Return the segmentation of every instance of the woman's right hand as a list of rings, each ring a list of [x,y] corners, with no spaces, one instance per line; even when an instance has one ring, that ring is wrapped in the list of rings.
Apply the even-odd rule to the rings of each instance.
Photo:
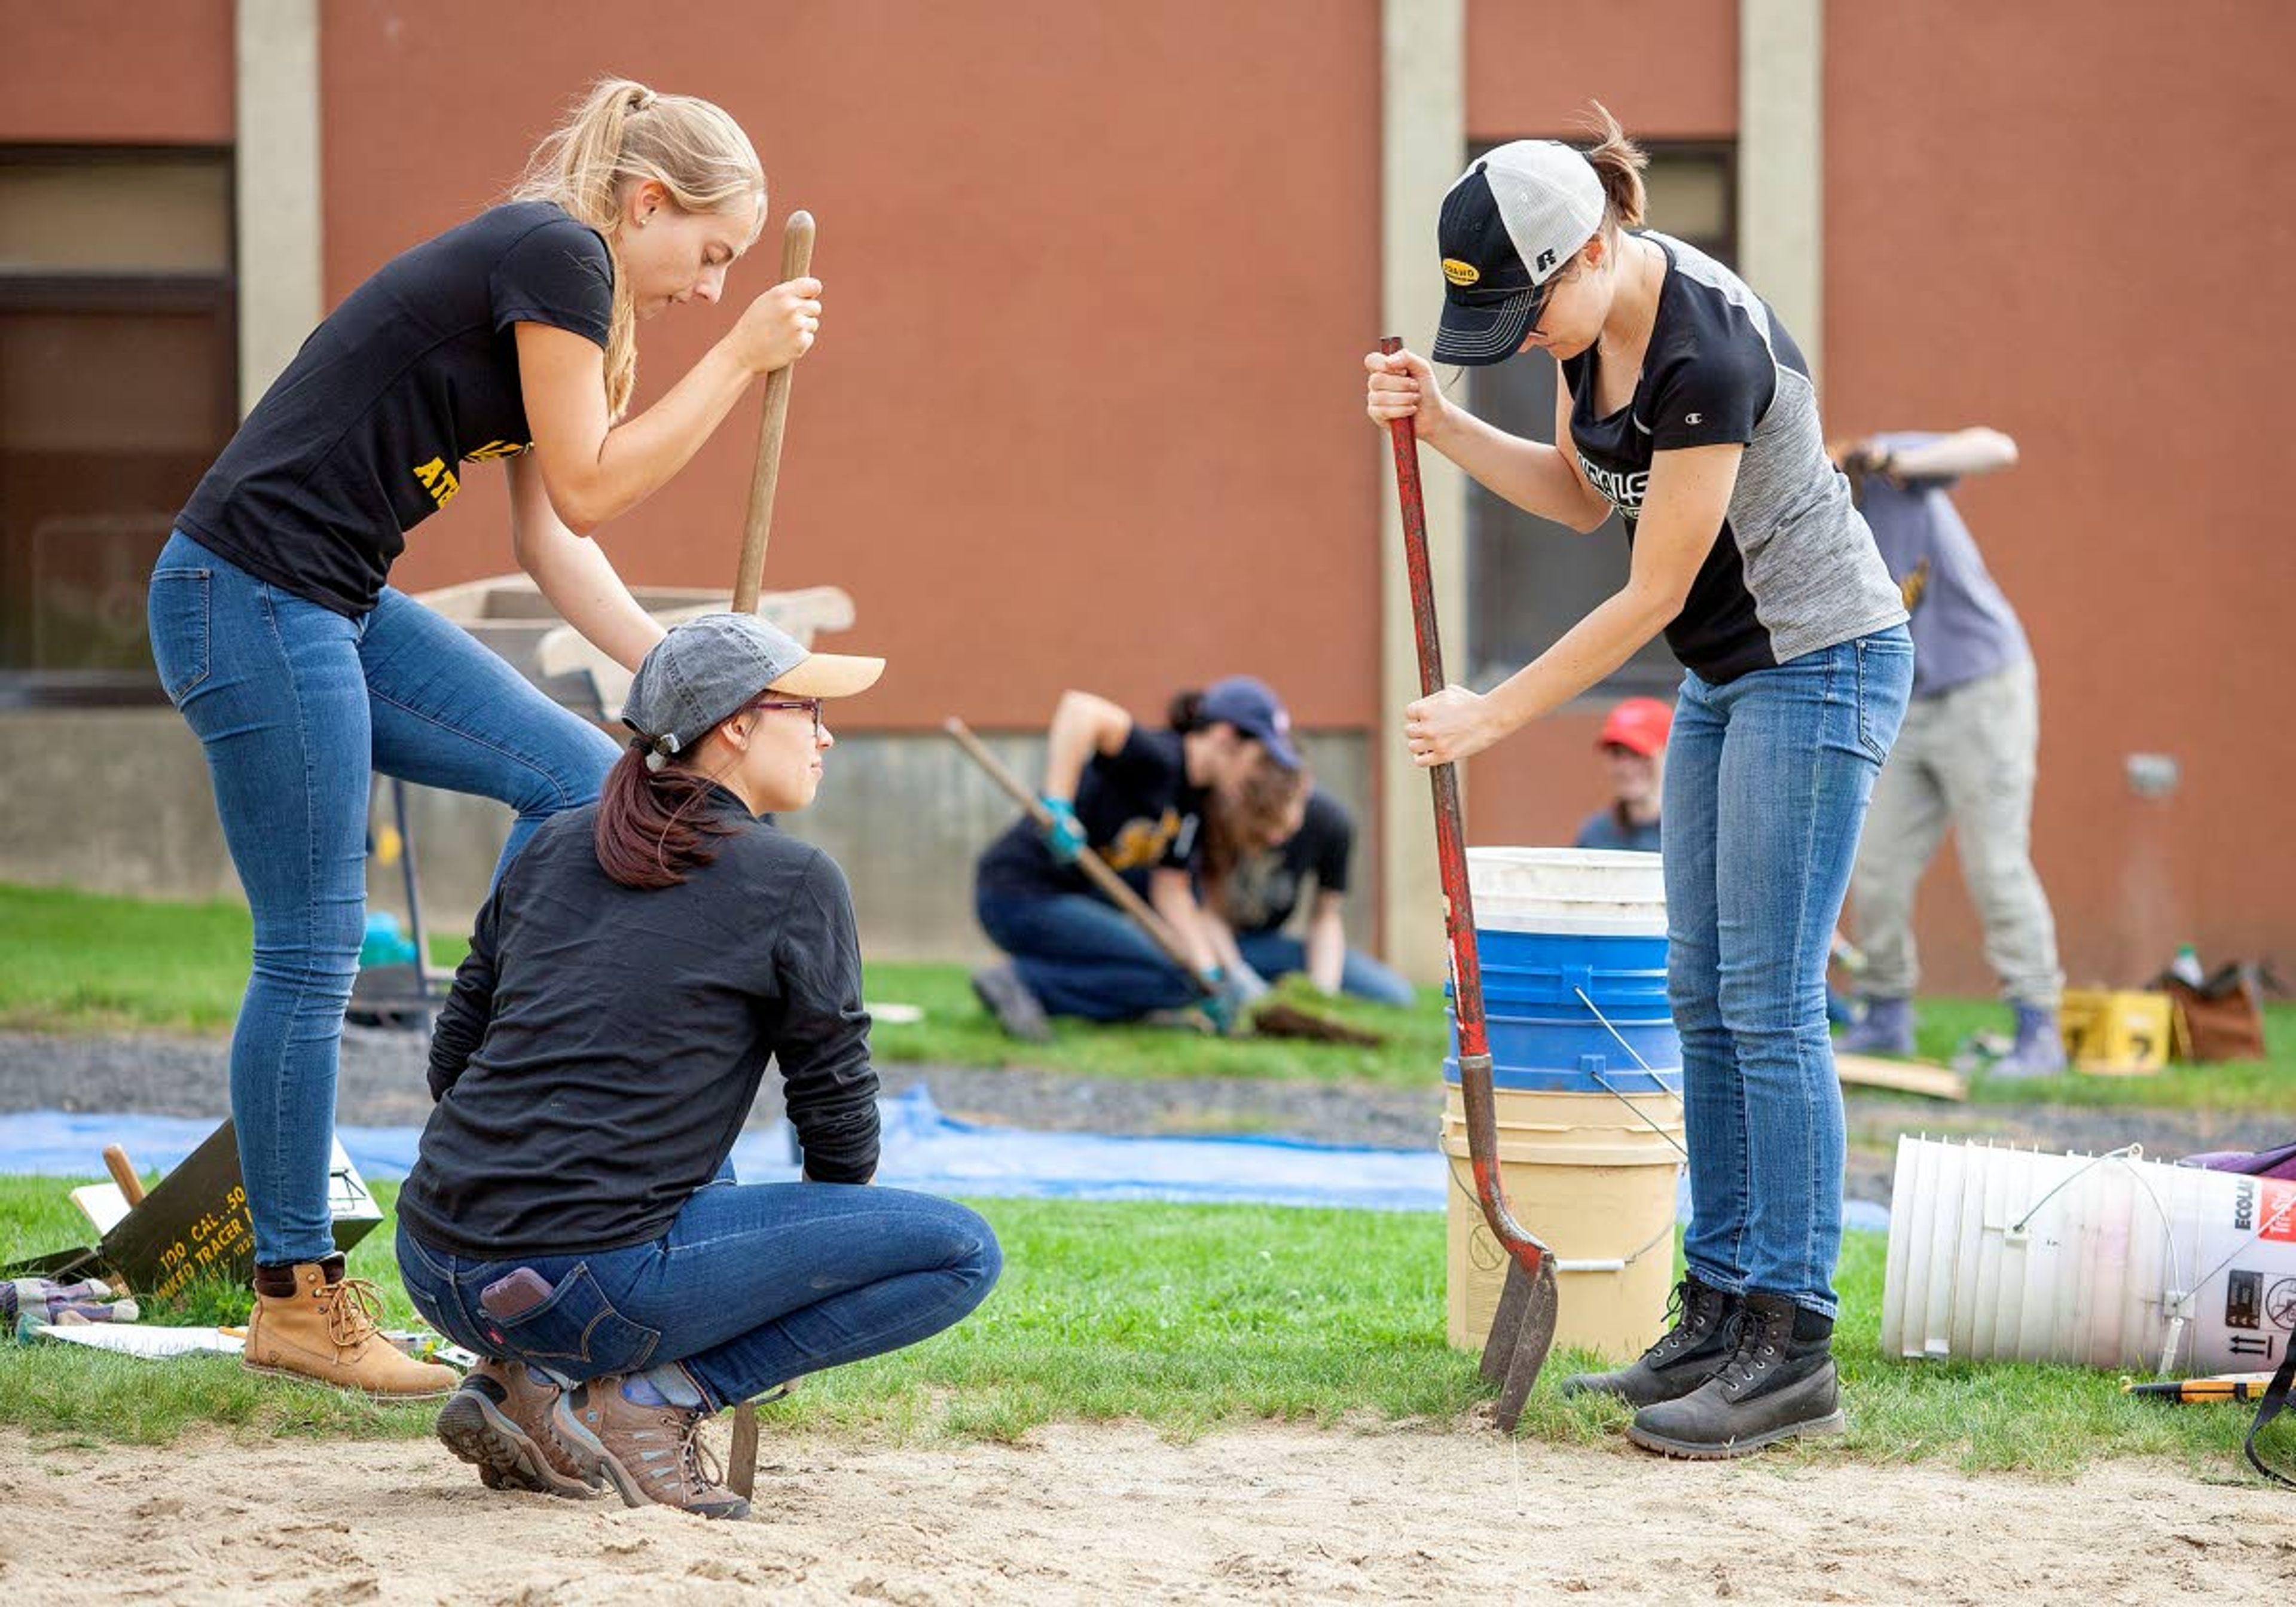
[[[808,350],[817,334],[822,313],[822,282],[810,276],[787,281],[763,292],[746,308],[727,338],[737,357],[753,374],[766,374],[787,366]]]
[[[1452,410],[1437,386],[1432,368],[1425,359],[1406,349],[1391,356],[1375,352],[1367,354],[1365,360],[1368,373],[1366,410],[1371,420],[1383,427],[1397,419],[1412,419],[1416,435],[1426,440],[1441,433],[1450,422]]]

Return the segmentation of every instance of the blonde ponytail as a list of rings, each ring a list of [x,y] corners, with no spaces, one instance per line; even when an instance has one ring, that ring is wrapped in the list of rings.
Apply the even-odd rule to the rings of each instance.
[[[1624,132],[1616,119],[1599,101],[1590,102],[1591,113],[1582,121],[1598,143],[1585,154],[1602,184],[1605,197],[1604,232],[1640,226],[1644,219],[1646,195],[1642,173],[1647,165],[1647,156]]]
[[[625,413],[636,386],[636,351],[635,304],[618,250],[625,185],[651,179],[661,184],[681,211],[730,213],[754,207],[749,236],[753,241],[765,216],[765,176],[753,146],[734,119],[714,103],[690,96],[662,94],[635,80],[603,78],[595,83],[570,116],[538,144],[510,199],[550,201],[603,235],[615,262],[613,305],[604,365],[607,398],[614,417]]]

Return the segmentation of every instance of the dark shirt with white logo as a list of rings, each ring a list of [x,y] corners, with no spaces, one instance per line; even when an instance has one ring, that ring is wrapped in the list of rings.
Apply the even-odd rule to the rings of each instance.
[[[515,455],[529,445],[513,327],[521,321],[554,325],[605,345],[613,304],[613,266],[604,239],[549,202],[504,204],[396,258],[353,291],[315,331],[251,412],[178,516],[177,525],[201,545],[255,576],[346,616],[373,608],[409,529],[451,500],[459,488],[462,463]]]
[[[1732,272],[1682,242],[1652,232],[1641,234],[1664,250],[1669,263],[1638,382],[1628,406],[1605,417],[1594,411],[1598,356],[1595,347],[1561,365],[1572,398],[1570,440],[1588,482],[1624,518],[1631,544],[1657,451],[1724,444],[1746,447],[1718,536],[1666,637],[1679,661],[1716,685],[1904,621],[1906,614],[1841,476],[1826,457],[1808,365],[1793,340],[1762,300]]]
[[[1319,894],[1346,892],[1355,825],[1344,805],[1319,787],[1311,792],[1300,830],[1279,847],[1244,857],[1231,872],[1221,892],[1222,911],[1230,926],[1239,934],[1251,935],[1281,930],[1295,913],[1305,882],[1312,875]]]
[[[1073,805],[1091,850],[1144,894],[1149,873],[1157,867],[1186,869],[1195,852],[1205,793],[1187,780],[1182,735],[1169,729],[1144,729],[1136,725],[1117,753],[1091,758],[1082,772]],[[976,871],[979,891],[1008,896],[1046,897],[1070,893],[1097,894],[1081,869],[1057,862],[1033,823],[1025,815],[984,851]]]

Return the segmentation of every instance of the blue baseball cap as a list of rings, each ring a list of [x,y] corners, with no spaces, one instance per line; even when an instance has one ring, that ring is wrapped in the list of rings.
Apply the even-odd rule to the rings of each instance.
[[[1301,764],[1301,757],[1292,741],[1292,717],[1273,690],[1259,679],[1247,676],[1234,676],[1218,680],[1204,692],[1199,710],[1203,720],[1225,723],[1259,741],[1275,761],[1285,770],[1298,770]]]

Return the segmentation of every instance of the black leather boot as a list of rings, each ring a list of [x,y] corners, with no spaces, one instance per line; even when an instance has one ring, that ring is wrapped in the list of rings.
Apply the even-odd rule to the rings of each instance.
[[[1687,1274],[1676,1288],[1669,1308],[1674,1324],[1629,1366],[1603,1373],[1576,1374],[1565,1380],[1561,1388],[1565,1397],[1584,1393],[1610,1393],[1635,1408],[1674,1399],[1700,1387],[1731,1357],[1733,1344],[1730,1320],[1738,1299]]]
[[[1841,1432],[1846,1421],[1840,1406],[1836,1368],[1829,1349],[1833,1319],[1796,1307],[1784,1297],[1751,1291],[1738,1304],[1734,1351],[1710,1379],[1685,1396],[1644,1407],[1637,1413],[1628,1433],[1634,1443],[1669,1455],[1708,1460],[1742,1455],[1787,1437]]]

